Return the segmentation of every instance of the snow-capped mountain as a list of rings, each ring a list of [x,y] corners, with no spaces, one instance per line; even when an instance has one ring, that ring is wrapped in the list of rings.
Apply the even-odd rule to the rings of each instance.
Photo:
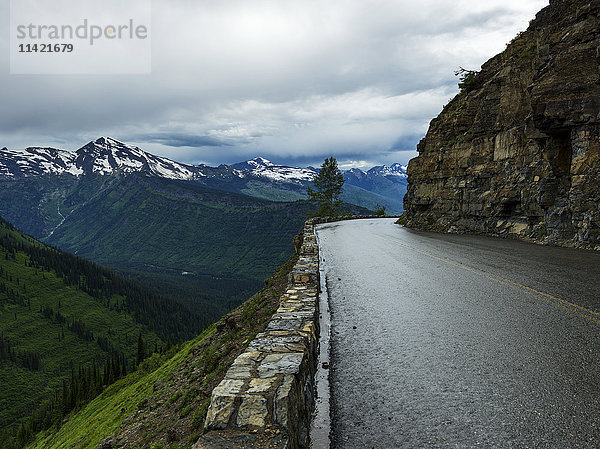
[[[23,150],[9,150],[5,148],[0,151],[0,177],[15,178],[53,174],[70,174],[76,176],[93,173],[104,175],[120,175],[135,172],[143,172],[147,174],[171,179],[190,180],[203,176],[201,170],[197,167],[178,163],[165,158],[146,153],[137,147],[133,147],[108,137],[101,137],[95,141],[90,142],[75,152],[51,148],[30,147]]]
[[[84,172],[76,166],[75,161],[77,155],[73,152],[51,148],[30,147],[23,150],[9,150],[6,148],[0,149],[0,177],[8,178],[12,178],[32,176],[38,176],[46,174],[58,174],[69,173],[77,176]]]
[[[311,182],[317,172],[310,168],[306,168],[292,167],[274,164],[270,161],[261,157],[258,157],[251,160],[234,164],[230,167],[238,172],[238,176],[244,177],[249,175],[277,182],[300,184],[304,182]]]
[[[343,172],[345,183],[345,189],[356,188],[363,192],[368,192],[377,196],[379,205],[385,205],[389,213],[399,213],[403,210],[402,205],[402,201],[406,191],[407,185],[406,166],[397,164],[377,166],[365,171],[355,168]],[[369,205],[366,207],[373,207],[373,205]],[[356,202],[363,200],[354,200]]]
[[[383,178],[396,184],[406,185],[407,181],[406,166],[398,163],[387,165],[376,166],[370,169],[366,172],[357,168],[350,169],[343,172],[344,178],[347,183],[369,190],[372,190],[374,184],[377,184]]]
[[[312,181],[319,170],[312,167],[305,168],[293,167],[273,164],[270,160],[260,157],[250,160],[230,165],[237,173],[241,177],[249,175],[266,178],[274,181],[296,183],[308,182]],[[363,182],[369,182],[378,177],[383,177],[395,183],[406,184],[407,176],[406,172],[407,166],[397,163],[389,165],[376,166],[366,171],[356,168],[352,168],[342,172],[346,181],[353,185],[357,185]]]
[[[88,143],[75,152],[52,148],[29,147],[23,150],[0,149],[0,180],[18,179],[48,175],[62,175],[79,178],[91,174],[120,177],[133,173],[139,173],[147,176],[194,182],[213,189],[239,193],[275,201],[292,201],[306,198],[306,189],[318,173],[318,169],[278,165],[264,158],[260,157],[230,165],[221,165],[217,167],[184,164],[148,153],[135,146],[131,146],[108,137],[102,137]],[[390,212],[402,211],[402,198],[406,190],[406,166],[399,164],[375,166],[367,171],[355,168],[343,172],[346,185],[343,200],[370,208],[378,203],[386,204]]]
[[[172,179],[189,180],[202,176],[200,171],[196,167],[175,162],[166,158],[156,156],[145,152],[139,148],[130,146],[111,138],[102,137],[77,150],[76,166],[82,168],[84,172],[92,172],[103,175],[124,174],[135,172],[144,172],[161,177]]]
[[[346,201],[369,208],[373,208],[378,204],[386,206],[389,213],[402,213],[402,200],[406,191],[407,180],[406,166],[396,163],[389,165],[376,166],[367,171],[356,168],[342,171],[345,182],[344,192],[341,197]],[[268,199],[281,198],[288,200],[305,198],[306,187],[310,185],[319,170],[312,167],[302,168],[277,165],[261,157],[229,166],[233,170],[232,176],[249,180],[241,192],[248,193]],[[255,186],[258,179],[267,185],[262,188]],[[283,198],[277,193],[278,189],[285,192]],[[264,193],[266,188],[272,193]]]
[[[179,163],[163,157],[156,156],[146,152],[135,146],[131,146],[109,137],[101,137],[96,140],[88,143],[75,152],[52,148],[30,147],[23,150],[10,150],[3,148],[0,152],[0,178],[17,178],[50,174],[68,174],[76,176],[92,173],[103,175],[124,175],[129,173],[138,172],[165,178],[181,180],[197,180],[208,177],[220,177],[255,178],[273,182],[296,184],[304,184],[312,181],[318,170],[311,167],[306,168],[277,165],[266,159],[261,157],[230,165],[222,165],[218,167],[198,166]],[[353,185],[360,185],[369,182],[378,177],[384,177],[394,182],[406,183],[406,166],[397,164],[376,166],[366,172],[357,168],[343,171],[346,181]]]
[[[229,166],[235,169],[242,171],[248,170],[252,170],[271,167],[274,165],[271,161],[261,157],[257,157],[247,161],[236,163]]]
[[[374,175],[384,176],[385,177],[396,182],[402,182],[397,179],[407,180],[407,166],[397,163],[388,166],[386,165],[376,166],[370,169],[367,173]]]
[[[346,170],[342,172],[346,180],[348,179],[352,179],[363,180],[367,178],[368,178],[368,173],[358,168],[351,168],[353,169]]]

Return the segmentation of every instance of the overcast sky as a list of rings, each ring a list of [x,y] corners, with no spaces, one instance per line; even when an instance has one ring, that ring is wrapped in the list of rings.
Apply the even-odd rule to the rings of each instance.
[[[335,0],[154,0],[152,4],[152,72],[148,75],[9,75],[8,35],[1,39],[0,104],[0,147],[19,148],[43,144],[73,151],[102,135],[136,145],[149,152],[187,163],[232,163],[260,155],[275,162],[296,165],[317,165],[330,155],[336,156],[342,167],[362,167],[408,161],[414,155],[417,142],[424,136],[429,122],[457,92],[456,68],[479,69],[482,63],[504,49],[507,44],[549,0]],[[5,31],[9,25],[9,0],[0,0],[0,23]]]

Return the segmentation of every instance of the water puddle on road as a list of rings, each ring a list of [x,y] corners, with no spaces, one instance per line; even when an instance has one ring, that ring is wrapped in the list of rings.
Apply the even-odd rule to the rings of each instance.
[[[320,256],[319,270],[320,268],[319,321],[320,330],[318,366],[315,377],[316,387],[316,402],[311,425],[310,433],[311,449],[329,449],[330,445],[330,404],[329,369],[323,367],[329,365],[330,347],[330,335],[331,321],[327,288],[327,277],[325,264]]]

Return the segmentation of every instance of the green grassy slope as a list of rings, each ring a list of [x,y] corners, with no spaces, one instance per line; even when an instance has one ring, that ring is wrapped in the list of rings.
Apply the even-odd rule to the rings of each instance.
[[[29,414],[41,400],[61,387],[61,383],[70,376],[71,367],[87,366],[94,360],[101,366],[113,351],[122,352],[132,362],[136,357],[138,332],[141,332],[149,348],[162,344],[169,329],[156,320],[172,321],[185,317],[195,317],[190,311],[155,295],[149,294],[94,265],[47,247],[14,229],[11,225],[0,219],[0,330],[3,339],[8,339],[16,353],[27,351],[40,355],[41,369],[28,369],[18,359],[0,358],[0,432],[14,433],[15,424],[20,418]],[[72,325],[73,321],[81,323],[93,336],[86,336]],[[182,337],[195,331],[184,321],[181,326]],[[177,327],[171,326],[169,330],[178,331]],[[160,309],[163,315],[155,317]],[[107,342],[101,345],[99,338]],[[49,268],[46,263],[56,268]]]
[[[285,291],[288,274],[297,258],[292,258],[278,269],[273,276],[266,281],[265,287],[246,302],[193,340],[162,356],[156,354],[142,364],[142,368],[114,384],[79,412],[71,414],[62,427],[42,433],[27,449],[93,449],[103,440],[109,437],[113,448],[190,448],[201,432],[212,389],[219,383],[228,367],[257,333],[263,330],[278,305],[280,295]]]
[[[97,192],[107,188],[114,180],[107,177],[87,177],[84,183],[74,176],[68,175],[64,176],[48,175],[49,176],[14,179],[0,179],[0,215],[5,219],[30,235],[39,238],[46,236],[75,208]]]

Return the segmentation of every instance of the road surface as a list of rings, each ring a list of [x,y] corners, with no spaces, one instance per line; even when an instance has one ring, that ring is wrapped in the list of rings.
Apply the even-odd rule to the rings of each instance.
[[[330,369],[332,448],[465,448],[469,447],[530,448],[600,448],[600,253],[572,249],[545,247],[517,241],[475,236],[444,235],[417,232],[395,225],[393,219],[343,221],[317,227],[331,310],[331,352]]]

